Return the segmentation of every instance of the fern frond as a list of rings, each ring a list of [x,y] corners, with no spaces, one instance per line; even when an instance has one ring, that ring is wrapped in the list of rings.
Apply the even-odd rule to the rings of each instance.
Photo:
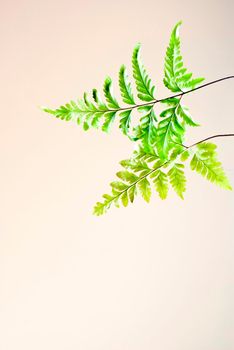
[[[177,144],[182,144],[185,131],[184,123],[181,121],[176,112],[176,110],[179,104],[178,100],[178,104],[163,111],[160,115],[161,120],[158,125],[157,134],[157,147],[159,155],[163,158],[167,158],[168,156],[169,150],[173,148]]]
[[[104,115],[105,120],[102,126],[102,130],[105,132],[109,132],[110,128],[114,121],[116,116],[116,112],[114,111],[108,111],[110,112],[106,112]]]
[[[132,91],[131,84],[128,79],[128,76],[126,72],[126,67],[123,65],[122,65],[119,72],[119,84],[121,95],[123,99],[123,102],[130,105],[134,105],[137,103],[135,103]]]
[[[103,196],[104,200],[103,202],[99,202],[95,205],[94,210],[94,215],[101,215],[105,213],[110,207],[113,203],[117,208],[121,204],[126,207],[129,203],[129,202],[133,202],[137,193],[140,193],[142,197],[146,202],[150,202],[151,192],[151,188],[150,179],[153,174],[157,172],[160,168],[164,166],[164,163],[161,162],[156,154],[147,154],[140,148],[138,151],[134,152],[133,157],[130,159],[121,161],[120,163],[125,170],[117,172],[118,181],[113,181],[110,185],[112,188],[112,194],[106,194]],[[160,180],[162,184],[159,190],[160,197],[163,198],[163,190],[165,194],[165,180],[159,178],[158,184]]]
[[[201,143],[196,146],[196,153],[194,154],[190,164],[192,170],[194,170],[211,182],[227,190],[231,190],[232,188],[228,179],[224,172],[220,162],[217,160],[216,145],[212,143]]]
[[[183,193],[185,192],[186,188],[186,178],[184,172],[184,165],[179,163],[175,163],[171,169],[169,170],[168,174],[170,181],[171,184],[173,188],[180,198],[181,197],[183,200]]]
[[[143,101],[151,101],[155,99],[154,94],[155,87],[152,84],[151,80],[148,75],[144,66],[141,61],[140,56],[140,44],[137,44],[134,49],[132,59],[133,75],[136,84],[136,88],[138,92],[138,98]]]
[[[171,34],[169,45],[166,51],[164,70],[164,82],[165,86],[173,92],[184,92],[196,88],[205,78],[192,78],[192,73],[188,73],[186,68],[184,66],[180,48],[180,44],[179,29],[182,22],[178,22],[174,28]]]
[[[146,151],[151,152],[156,142],[157,138],[157,118],[154,111],[152,104],[151,106],[146,106],[142,109],[138,108],[138,110],[142,111],[144,113],[142,117],[140,119],[140,124],[135,128],[134,129],[134,136],[135,140],[141,140],[143,147]]]
[[[196,127],[200,125],[195,122],[194,122],[189,112],[188,108],[180,103],[177,105],[176,112],[177,116],[181,118],[183,120],[186,125],[194,127]]]
[[[119,114],[120,118],[120,121],[119,128],[122,130],[123,134],[128,135],[131,121],[131,117],[132,111],[130,108],[130,110],[126,110],[122,112]]]
[[[112,79],[109,77],[107,77],[104,82],[103,89],[104,94],[106,99],[107,105],[110,109],[112,109],[116,110],[120,108],[120,107],[116,99],[113,95],[112,86]]]
[[[163,200],[167,198],[169,186],[168,185],[168,178],[167,174],[160,170],[160,169],[153,173],[152,173],[150,177],[153,179],[153,182],[155,186],[155,188],[159,195],[162,200],[163,198]]]
[[[101,117],[108,111],[106,106],[106,110],[100,109],[88,100],[86,92],[83,99],[84,100],[78,100],[77,102],[73,101],[61,106],[54,110],[49,109],[45,108],[43,110],[48,113],[53,115],[57,118],[68,121],[75,120],[80,126],[82,123],[84,130],[88,130],[90,126],[97,127]]]
[[[170,184],[182,200],[186,187],[186,180],[184,170],[184,163],[191,157],[190,165],[192,170],[196,171],[210,181],[226,189],[231,189],[230,184],[217,157],[215,144],[204,142],[209,139],[223,135],[216,135],[189,146],[184,145],[185,130],[189,126],[194,127],[199,125],[192,118],[187,107],[180,103],[185,94],[197,88],[205,78],[195,78],[184,66],[180,45],[179,29],[182,22],[178,22],[172,31],[169,44],[166,51],[164,69],[164,85],[176,94],[167,98],[156,100],[154,96],[155,88],[141,60],[140,53],[140,44],[136,45],[133,51],[132,60],[133,77],[138,98],[144,102],[136,103],[132,88],[125,65],[120,66],[118,80],[121,98],[125,105],[121,107],[113,92],[112,78],[108,77],[104,80],[103,91],[103,100],[97,89],[93,89],[91,97],[85,92],[82,98],[65,104],[56,109],[43,108],[44,111],[59,119],[67,121],[74,120],[86,130],[92,127],[108,132],[116,118],[122,133],[137,143],[138,147],[130,159],[121,161],[122,170],[117,173],[117,180],[110,183],[112,193],[103,195],[103,202],[98,202],[93,210],[96,215],[102,215],[114,204],[117,208],[121,205],[126,206],[134,201],[137,194],[141,195],[146,202],[150,202],[151,194],[151,187],[154,187],[160,198],[166,199]],[[166,104],[158,118],[154,110],[158,103]],[[203,87],[234,77],[230,76],[199,86]],[[141,113],[136,122],[132,123],[133,111]]]
[[[157,128],[157,144],[158,152],[162,158],[168,158],[168,152],[173,148],[177,148],[178,144],[182,144],[183,142],[185,131],[186,126],[199,126],[199,124],[195,123],[192,118],[189,112],[187,107],[181,104],[181,98],[170,98],[161,102],[169,106],[169,107],[160,114],[160,121]]]
[[[147,178],[145,176],[144,178],[138,181],[137,183],[139,191],[142,196],[142,197],[145,201],[149,203],[151,196],[151,189],[150,184]]]
[[[103,101],[101,97],[100,96],[99,91],[98,93],[97,89],[93,89],[92,91],[92,95],[93,99],[95,102],[99,111],[107,111],[108,109],[106,105]]]

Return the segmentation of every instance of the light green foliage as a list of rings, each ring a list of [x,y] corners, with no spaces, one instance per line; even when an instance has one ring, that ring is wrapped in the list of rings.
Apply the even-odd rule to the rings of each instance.
[[[118,181],[110,183],[112,189],[111,194],[107,194],[103,195],[104,201],[97,203],[94,209],[94,214],[99,215],[104,214],[111,205],[118,207],[121,205],[126,206],[131,202],[133,202],[137,194],[140,194],[145,201],[149,203],[151,196],[151,191],[152,183],[154,183],[157,191],[160,194],[161,198],[165,197],[167,193],[167,184],[165,178],[161,175],[158,180],[157,176],[164,173],[159,173],[159,169],[163,168],[166,164],[162,162],[158,156],[154,153],[147,153],[140,147],[139,150],[134,152],[132,158],[120,162],[120,163],[124,170],[117,172]]]
[[[120,122],[119,126],[123,133],[123,134],[128,135],[130,127],[131,119],[132,110],[125,110],[120,113]]]
[[[145,150],[147,150],[152,151],[152,150],[156,143],[157,139],[157,118],[155,114],[153,106],[152,105],[150,106],[144,106],[143,108],[139,107],[138,110],[142,113],[142,117],[140,119],[140,123],[135,129],[134,127],[134,132],[135,140],[141,140],[142,144],[143,145]]]
[[[164,70],[164,85],[176,95],[158,101],[155,97],[155,88],[142,62],[140,55],[140,44],[136,45],[133,51],[132,60],[133,80],[135,84],[136,98],[134,95],[132,85],[124,65],[120,67],[118,79],[120,94],[123,105],[118,102],[113,91],[112,79],[108,76],[104,82],[102,95],[97,89],[93,89],[91,94],[84,93],[83,98],[75,101],[71,101],[55,109],[44,108],[44,111],[62,120],[68,121],[74,120],[86,130],[92,127],[108,132],[115,120],[118,120],[120,130],[133,141],[139,145],[133,153],[131,158],[120,162],[122,168],[117,174],[117,179],[110,184],[111,188],[110,194],[103,195],[103,201],[97,203],[94,209],[94,214],[102,215],[113,205],[117,207],[121,205],[125,207],[134,202],[137,195],[141,196],[146,202],[150,201],[152,193],[156,191],[161,199],[167,198],[170,187],[174,190],[179,197],[183,199],[186,186],[185,166],[190,160],[190,167],[202,175],[208,180],[226,189],[232,189],[220,163],[217,159],[216,148],[214,144],[204,142],[188,147],[184,145],[186,128],[199,126],[192,118],[188,109],[182,102],[183,95],[199,87],[204,78],[194,78],[184,66],[180,48],[179,30],[181,21],[174,28],[171,34],[169,45],[166,51]],[[133,127],[132,120],[139,112],[138,124]],[[161,113],[155,112],[158,102],[163,106]]]
[[[180,198],[181,197],[183,200],[183,193],[185,192],[186,188],[186,178],[184,172],[184,165],[179,163],[175,163],[171,168],[168,173],[168,174],[170,181],[171,184],[173,188]]]
[[[196,152],[193,157],[190,163],[191,169],[196,171],[208,180],[225,189],[231,190],[232,189],[228,179],[225,174],[220,162],[217,160],[216,145],[212,143],[201,143],[196,146]]]
[[[135,103],[132,91],[131,83],[129,82],[128,77],[126,71],[126,67],[123,65],[122,65],[119,72],[119,85],[121,93],[123,100],[124,103],[131,105],[135,105],[137,103]]]
[[[173,92],[184,92],[189,90],[194,89],[205,79],[203,78],[193,78],[191,72],[190,74],[184,66],[180,48],[180,43],[179,30],[181,23],[180,21],[174,28],[172,32],[168,48],[167,47],[166,53],[164,71],[165,76],[164,77],[164,82],[165,86]]]
[[[158,151],[161,157],[167,158],[169,150],[175,146],[175,144],[183,144],[183,138],[185,131],[185,127],[183,121],[177,113],[177,109],[180,102],[178,98],[173,106],[169,108],[165,109],[160,115],[160,120],[158,125],[157,136],[158,134],[157,145]]]
[[[151,80],[148,75],[144,66],[141,61],[140,56],[140,44],[138,44],[134,49],[132,58],[133,76],[135,80],[136,84],[136,88],[138,92],[138,98],[142,100],[143,101],[152,101],[155,99],[154,94],[155,87],[152,84]]]
[[[199,125],[193,121],[187,107],[181,104],[181,98],[174,98],[162,102],[170,107],[166,109],[160,114],[160,117],[157,129],[157,136],[158,134],[157,143],[157,148],[159,153],[162,157],[167,158],[169,151],[175,147],[175,144],[182,144],[184,140],[184,135],[186,130],[186,126],[192,126],[194,127]]]
[[[104,93],[107,103],[108,107],[111,109],[118,110],[120,108],[118,103],[114,96],[113,97],[112,86],[112,81],[110,77],[107,77],[105,80],[103,88]]]
[[[158,170],[151,174],[151,176],[150,176],[153,180],[153,182],[155,186],[155,188],[159,195],[161,199],[165,199],[167,198],[169,186],[168,185],[168,178],[167,174],[162,171],[159,168]]]

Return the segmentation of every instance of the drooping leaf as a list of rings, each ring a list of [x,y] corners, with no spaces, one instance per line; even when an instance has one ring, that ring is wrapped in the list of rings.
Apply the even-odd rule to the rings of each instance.
[[[183,200],[183,193],[185,192],[186,188],[186,178],[184,172],[184,165],[179,163],[175,163],[171,169],[169,170],[168,174],[170,181],[171,184],[173,188],[180,198],[181,197]]]
[[[143,199],[147,202],[151,201],[150,200],[151,194],[151,189],[150,184],[147,178],[145,177],[138,182],[138,187],[139,191],[141,194]]]
[[[159,195],[161,199],[166,199],[168,194],[168,175],[159,169],[150,176],[153,180],[154,186],[155,184],[155,188]]]
[[[116,116],[116,112],[114,111],[108,111],[110,112],[106,112],[104,116],[105,118],[105,120],[102,127],[102,130],[106,132],[109,132],[111,126],[114,121]]]
[[[158,125],[157,134],[157,147],[159,155],[163,158],[167,158],[168,156],[169,150],[173,148],[177,144],[182,144],[185,130],[183,123],[181,122],[176,113],[176,107],[172,107],[163,111],[160,115],[161,120]]]
[[[120,117],[120,122],[119,126],[123,133],[123,134],[128,135],[130,127],[131,119],[131,115],[132,111],[131,109],[129,110],[122,111],[119,115]]]
[[[153,149],[157,140],[157,118],[154,111],[153,106],[146,106],[148,107],[143,110],[143,115],[140,119],[140,123],[137,128],[134,129],[134,135],[135,139],[140,140],[141,140],[144,150],[150,153]]]
[[[226,175],[225,174],[220,162],[217,160],[216,145],[211,143],[201,143],[196,146],[196,152],[193,157],[190,164],[192,170],[194,170],[211,182],[227,190],[231,190],[232,188]]]
[[[186,124],[190,126],[195,127],[199,126],[199,124],[198,124],[193,121],[191,116],[188,110],[188,108],[180,104],[178,104],[176,110],[176,112],[177,116],[181,118],[185,123]]]

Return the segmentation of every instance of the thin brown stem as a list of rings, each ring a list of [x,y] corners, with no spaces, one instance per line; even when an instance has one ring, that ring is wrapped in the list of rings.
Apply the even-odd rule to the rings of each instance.
[[[186,148],[191,148],[197,145],[209,140],[214,138],[225,137],[234,137],[234,133],[231,133],[227,134],[219,134],[208,137],[193,144],[189,146],[187,146],[181,145],[184,146]]]
[[[173,98],[182,97],[182,96],[190,93],[203,88],[220,82],[225,80],[232,79],[234,78],[234,74],[230,76],[225,77],[209,82],[204,84],[199,86],[199,87],[192,89],[188,91],[183,92],[176,94],[170,96],[165,98],[152,100],[152,101],[127,107],[120,108],[117,110],[121,111],[133,109],[140,107],[149,106],[154,105],[160,102],[163,102],[169,99]]]

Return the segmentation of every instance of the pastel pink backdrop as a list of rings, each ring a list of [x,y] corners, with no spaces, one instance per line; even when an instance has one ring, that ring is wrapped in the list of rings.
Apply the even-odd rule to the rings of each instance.
[[[143,42],[142,55],[146,66],[157,86],[157,96],[162,97],[168,93],[162,84],[164,55],[172,26],[182,18],[182,48],[186,65],[197,75],[204,75],[208,81],[234,73],[233,15],[234,11],[233,1],[172,1],[146,1],[15,0],[1,1],[0,7],[1,63],[0,214],[0,350],[147,350],[234,350],[234,314],[233,193],[224,191],[210,184],[197,175],[188,172],[188,189],[183,202],[172,191],[168,200],[163,202],[155,195],[148,206],[140,199],[127,209],[113,209],[105,216],[98,218],[92,216],[92,206],[108,189],[108,185],[119,168],[118,161],[131,155],[132,145],[115,127],[110,136],[94,130],[85,133],[73,123],[67,123],[54,119],[40,112],[39,105],[55,107],[79,96],[95,87],[100,89],[106,75],[112,75],[116,84],[119,66],[125,62],[130,69],[131,52],[136,42]],[[232,104],[234,81],[227,81],[187,96],[185,100],[195,118],[203,126],[189,131],[189,143],[219,132],[234,132]],[[233,142],[231,138],[218,140],[220,158],[234,186]]]

